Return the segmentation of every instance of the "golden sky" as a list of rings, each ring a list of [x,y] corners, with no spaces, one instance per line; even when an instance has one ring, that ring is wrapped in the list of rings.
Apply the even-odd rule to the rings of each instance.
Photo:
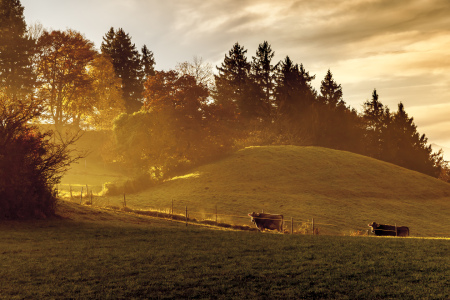
[[[99,47],[103,37],[110,27],[122,28],[132,36],[132,40],[139,49],[145,44],[154,53],[157,69],[169,69],[182,62],[197,56],[214,65],[219,65],[234,43],[238,42],[248,50],[247,56],[250,61],[260,43],[267,40],[275,52],[275,63],[289,55],[295,63],[302,63],[307,71],[316,76],[313,85],[318,89],[328,69],[332,72],[335,79],[343,88],[346,103],[361,112],[363,102],[371,97],[373,89],[377,89],[381,102],[395,112],[400,101],[405,105],[406,112],[413,117],[420,133],[425,133],[431,142],[450,148],[450,0],[363,0],[343,1],[313,0],[88,0],[67,1],[55,0],[20,0],[25,9],[25,17],[28,24],[38,21],[47,28],[58,29],[74,29],[82,33]]]

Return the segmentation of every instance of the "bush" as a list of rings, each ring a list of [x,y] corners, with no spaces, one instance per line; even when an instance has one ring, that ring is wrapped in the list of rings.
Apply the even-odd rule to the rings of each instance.
[[[55,137],[52,131],[42,133],[34,126],[30,125],[30,122],[40,116],[41,112],[40,106],[33,101],[12,103],[6,96],[0,94],[0,219],[16,219],[45,218],[54,214],[56,199],[53,187],[58,184],[63,173],[69,167],[70,163],[79,158],[70,158],[68,147],[76,140],[74,139],[54,143]]]

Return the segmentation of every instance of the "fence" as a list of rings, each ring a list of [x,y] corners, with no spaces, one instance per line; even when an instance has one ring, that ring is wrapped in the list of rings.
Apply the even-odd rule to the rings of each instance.
[[[257,230],[254,225],[250,223],[250,218],[247,213],[241,214],[227,214],[219,213],[217,205],[209,212],[192,210],[186,205],[180,205],[174,208],[174,201],[168,204],[166,209],[157,209],[153,208],[148,210],[136,209],[132,209],[127,206],[127,198],[125,194],[119,197],[115,197],[116,201],[110,201],[110,197],[106,197],[100,196],[101,189],[97,188],[98,192],[94,194],[93,188],[86,185],[68,185],[69,189],[64,192],[60,190],[58,191],[60,196],[64,196],[80,204],[93,205],[99,207],[104,207],[117,210],[121,209],[127,211],[139,214],[185,222],[186,226],[191,223],[215,226],[245,230]],[[284,216],[283,223],[283,228],[285,233],[311,234],[312,235],[319,234],[324,230],[338,227],[337,225],[328,223],[318,222],[317,218],[306,219],[290,216]],[[351,235],[368,235],[371,230],[366,228],[358,230],[349,228],[347,232]],[[449,233],[432,233],[436,237],[446,237]],[[396,230],[388,230],[378,229],[376,230],[389,231],[397,233]],[[335,228],[334,232],[338,232]]]
[[[115,197],[116,201],[110,205],[109,197],[104,197],[100,196],[98,191],[95,196],[92,188],[87,185],[67,185],[69,190],[57,189],[58,195],[68,198],[72,201],[80,204],[91,205],[119,210],[120,209],[134,213],[185,222],[186,226],[191,223],[196,224],[211,225],[215,226],[245,230],[258,230],[253,225],[249,226],[242,223],[250,224],[250,218],[247,213],[239,215],[235,214],[229,214],[219,213],[217,205],[214,208],[214,212],[197,211],[188,209],[187,205],[180,207],[174,207],[174,201],[172,200],[168,209],[154,209],[146,210],[129,208],[127,205],[127,198],[124,193],[121,203],[116,202],[118,197]],[[310,234],[319,234],[319,230],[318,226],[337,226],[332,224],[318,223],[314,218],[306,220],[290,216],[283,219],[283,232],[293,234],[293,233]]]

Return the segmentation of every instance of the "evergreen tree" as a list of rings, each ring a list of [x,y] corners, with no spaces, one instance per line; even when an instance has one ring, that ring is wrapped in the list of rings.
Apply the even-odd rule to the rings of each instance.
[[[364,110],[363,117],[365,125],[366,132],[365,136],[366,144],[366,149],[364,150],[364,154],[378,159],[382,159],[383,139],[384,128],[383,123],[387,115],[385,109],[383,105],[379,100],[379,96],[375,88],[372,94],[372,99],[364,103]]]
[[[23,14],[24,9],[19,0],[2,0],[0,3],[0,85],[6,88],[6,94],[11,98],[15,100],[22,99],[28,94],[32,93],[35,80],[32,67],[32,58],[35,52],[35,41],[27,35],[26,25]]]
[[[395,155],[393,163],[431,176],[438,177],[441,170],[439,161],[441,163],[443,158],[439,159],[439,155],[433,155],[432,152],[431,145],[427,144],[428,140],[425,135],[426,134],[420,135],[418,132],[412,116],[411,119],[405,111],[403,103],[400,102],[398,106],[398,110],[392,117],[392,121],[389,129],[393,135],[392,144],[385,146],[395,148]]]
[[[319,96],[319,100],[324,103],[332,107],[336,107],[341,103],[343,102],[342,96],[343,96],[342,88],[340,84],[338,85],[334,80],[332,74],[330,70],[329,69],[324,79],[321,83],[321,85],[320,89],[321,95]]]
[[[275,54],[266,40],[259,45],[251,65],[251,76],[253,90],[252,95],[252,99],[246,100],[251,102],[255,108],[252,109],[256,117],[268,120],[270,119],[274,97],[275,71],[278,65],[273,66],[271,62]]]
[[[341,85],[336,83],[329,69],[321,84],[319,102],[315,107],[319,118],[319,129],[317,133],[317,145],[338,149],[347,150],[356,152],[360,152],[361,129],[356,111],[352,110],[346,106],[343,97],[342,89]]]
[[[288,55],[278,66],[276,74],[275,102],[276,112],[276,116],[275,121],[281,136],[289,143],[298,144],[313,144],[317,134],[317,123],[318,125],[317,115],[314,106],[316,94],[310,83],[316,76],[310,76],[309,72],[305,71],[303,65],[294,64]]]
[[[141,62],[144,75],[144,81],[146,81],[150,76],[154,76],[155,74],[155,68],[154,70],[155,61],[154,57],[153,52],[148,49],[146,45],[144,45],[141,50],[142,56]]]
[[[275,93],[275,103],[279,114],[296,118],[303,113],[307,113],[307,109],[315,102],[315,92],[311,85],[311,82],[316,76],[310,76],[308,71],[307,73],[302,64],[299,67],[298,64],[294,64],[292,60],[287,56],[284,61],[281,62],[277,70],[277,75]]]
[[[245,107],[245,102],[249,92],[248,86],[249,82],[249,74],[251,65],[247,60],[246,54],[247,50],[238,43],[235,43],[227,55],[226,55],[221,67],[217,67],[218,73],[215,77],[216,90],[214,92],[214,98],[217,104],[227,107],[231,107],[234,112],[237,113],[245,114],[249,113]]]
[[[107,55],[111,58],[116,74],[122,81],[123,98],[125,102],[127,112],[131,113],[139,110],[142,105],[143,81],[144,75],[141,66],[141,57],[135,46],[131,41],[131,37],[120,27],[116,32],[112,27],[104,37],[101,47],[102,53]]]

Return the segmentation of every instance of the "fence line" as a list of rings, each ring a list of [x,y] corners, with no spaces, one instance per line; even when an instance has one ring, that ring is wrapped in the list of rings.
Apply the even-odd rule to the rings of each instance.
[[[63,194],[70,194],[70,199],[76,201],[77,195],[73,195],[73,186],[82,187],[79,195],[80,199],[80,204],[82,204],[84,187],[86,188],[85,198],[91,200],[85,202],[89,205],[93,205],[94,199],[93,188],[89,189],[89,185],[79,184],[60,184],[56,186],[55,192],[59,195],[62,191],[58,188],[63,185],[69,187],[69,191]],[[308,225],[312,225],[310,229],[312,229],[312,234],[315,234],[316,225],[338,227],[340,226],[334,224],[320,223],[316,222],[314,218],[310,219],[296,219],[291,216],[283,216],[283,224],[290,224],[290,226],[286,225],[285,228],[291,227],[289,232],[294,233],[294,223]],[[224,214],[218,212],[217,204],[215,207],[215,213],[200,211],[189,211],[190,214],[194,214],[207,216],[211,216],[212,220],[208,219],[203,219],[203,221],[214,221],[215,216],[215,224],[221,224],[218,219],[218,217],[227,217],[245,219],[247,219],[251,216],[246,215]],[[197,219],[188,217],[188,207],[185,205],[185,214],[174,214],[174,200],[172,200],[171,208],[162,210],[160,209],[138,210],[140,211],[157,212],[157,217],[166,218],[163,216],[158,216],[158,212],[165,214],[171,219],[174,220],[173,216],[180,216],[184,217],[187,226],[189,222],[193,220],[197,221]],[[123,207],[127,207],[125,192],[123,195]],[[376,230],[388,232],[397,232],[396,230],[376,229]],[[447,236],[447,234],[440,235],[437,233],[434,235],[441,237]],[[265,220],[274,220],[271,218],[258,218]],[[109,199],[107,199],[108,205],[109,207]],[[97,197],[101,197],[97,193]]]

